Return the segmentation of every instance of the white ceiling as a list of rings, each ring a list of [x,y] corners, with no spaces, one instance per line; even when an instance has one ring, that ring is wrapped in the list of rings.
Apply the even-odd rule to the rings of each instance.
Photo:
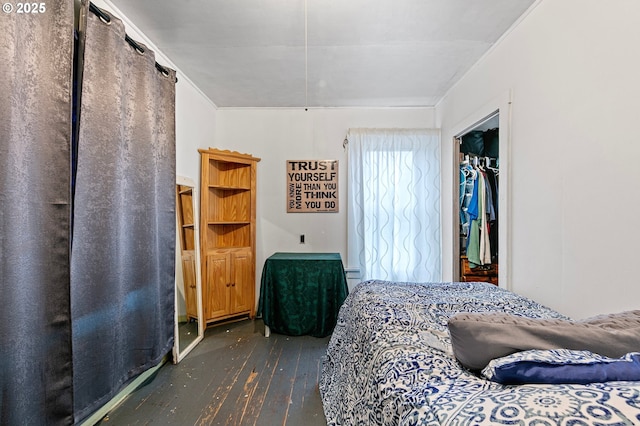
[[[346,107],[433,106],[527,9],[536,0],[182,0],[111,0],[112,4],[130,20],[187,76],[219,107]],[[306,9],[306,45],[305,40],[305,5]]]

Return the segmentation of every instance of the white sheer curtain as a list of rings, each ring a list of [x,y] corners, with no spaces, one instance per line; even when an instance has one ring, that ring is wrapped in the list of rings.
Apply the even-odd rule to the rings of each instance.
[[[350,129],[347,136],[349,153],[348,246],[348,266],[360,268],[361,279],[382,279],[396,281],[413,281],[424,282],[441,281],[440,213],[440,138],[438,129]]]

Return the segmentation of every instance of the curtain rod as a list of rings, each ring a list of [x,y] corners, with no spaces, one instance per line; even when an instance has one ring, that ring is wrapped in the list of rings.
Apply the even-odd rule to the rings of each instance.
[[[89,10],[100,18],[104,22],[107,24],[111,24],[111,16],[103,11],[103,10],[97,7],[91,2],[89,4]],[[137,51],[138,53],[143,54],[145,53],[145,48],[140,45],[139,43],[132,39],[129,35],[125,33],[125,41]],[[155,62],[155,68],[159,71],[165,76],[169,76],[169,68],[165,67],[161,65],[157,62]],[[175,80],[177,84],[178,79],[176,75]]]

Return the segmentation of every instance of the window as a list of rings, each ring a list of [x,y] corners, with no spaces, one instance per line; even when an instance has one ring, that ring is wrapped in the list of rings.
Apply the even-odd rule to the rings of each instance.
[[[351,129],[348,134],[349,148],[348,253],[349,267],[359,267],[362,279],[382,279],[396,281],[441,281],[440,242],[440,147],[438,130],[429,129],[407,130]]]

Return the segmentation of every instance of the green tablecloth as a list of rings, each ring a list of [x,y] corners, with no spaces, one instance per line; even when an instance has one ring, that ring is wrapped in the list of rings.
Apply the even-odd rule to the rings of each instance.
[[[335,326],[339,309],[348,293],[347,282],[341,258],[339,253],[279,253],[272,254],[265,262],[261,280],[261,288],[258,315],[262,315],[264,322],[273,332],[289,335],[311,335],[317,337],[329,336]]]

